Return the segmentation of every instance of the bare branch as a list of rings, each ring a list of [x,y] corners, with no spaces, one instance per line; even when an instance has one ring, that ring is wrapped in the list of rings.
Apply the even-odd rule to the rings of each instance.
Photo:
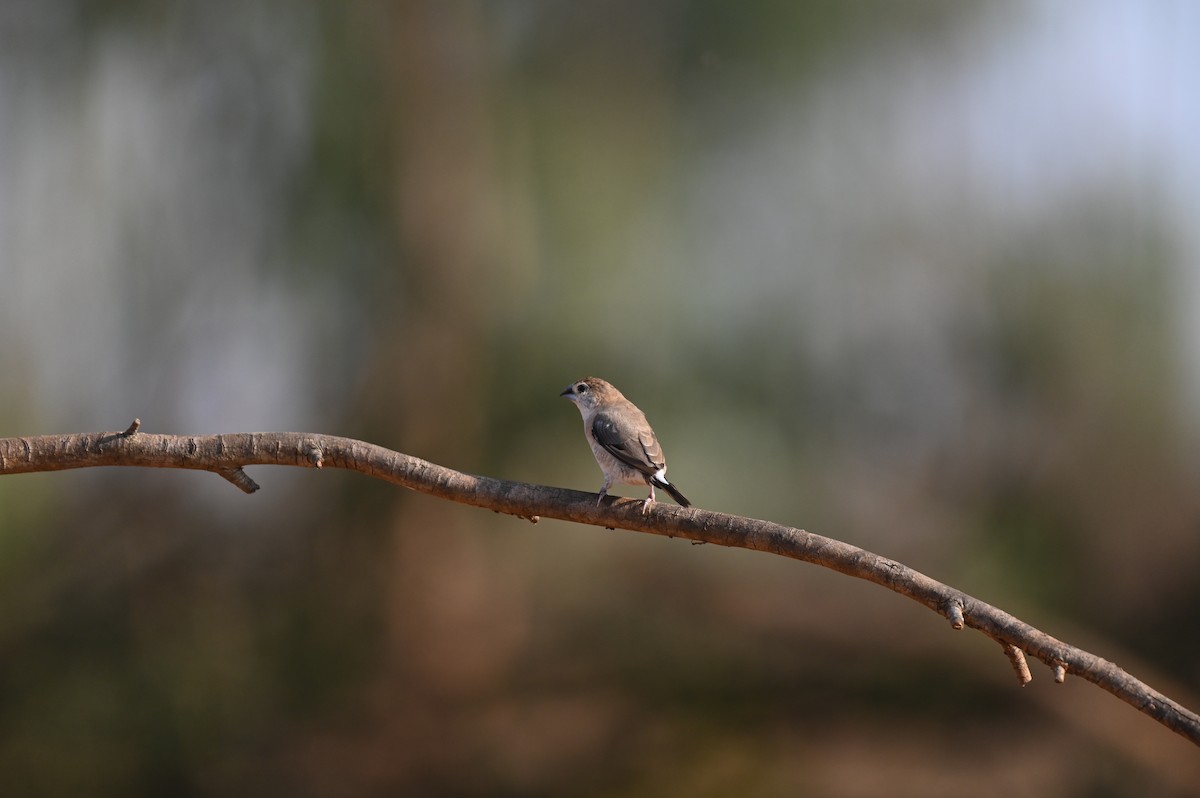
[[[657,504],[644,516],[641,501],[609,496],[598,506],[594,494],[465,474],[359,440],[308,433],[245,433],[210,436],[153,435],[141,432],[137,420],[122,433],[91,433],[0,439],[0,475],[104,466],[127,466],[205,470],[217,473],[248,493],[259,488],[242,469],[253,464],[347,469],[440,498],[505,513],[536,522],[540,516],[610,528],[619,528],[705,543],[763,551],[812,563],[877,584],[922,604],[947,618],[954,629],[968,626],[1000,643],[1023,684],[1031,679],[1026,654],[1049,666],[1060,684],[1069,672],[1097,685],[1199,746],[1200,716],[1144,684],[1114,664],[1054,638],[1003,611],[895,561],[839,541],[775,523],[692,508]]]

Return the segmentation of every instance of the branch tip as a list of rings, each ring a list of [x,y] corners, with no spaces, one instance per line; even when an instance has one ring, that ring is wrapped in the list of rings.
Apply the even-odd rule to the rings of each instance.
[[[1032,681],[1032,676],[1024,652],[1014,644],[1008,643],[1003,644],[1004,651],[1010,662],[1016,674],[1022,688]]]
[[[142,422],[140,418],[135,418],[127,429],[122,433],[122,437],[130,437],[134,435],[139,431]]]
[[[243,470],[241,466],[215,469],[218,474],[247,494],[251,494],[259,490],[260,486]]]
[[[1066,674],[1066,664],[1060,660],[1053,663],[1054,680],[1056,684],[1062,684],[1065,682]]]

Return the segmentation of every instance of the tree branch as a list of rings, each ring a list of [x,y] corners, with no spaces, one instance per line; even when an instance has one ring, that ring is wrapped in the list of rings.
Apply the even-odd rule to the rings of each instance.
[[[642,501],[610,497],[597,507],[595,494],[465,474],[359,440],[308,433],[245,433],[209,436],[154,435],[141,432],[139,419],[123,432],[70,434],[0,439],[0,475],[104,466],[127,466],[205,470],[218,474],[249,494],[259,487],[243,470],[244,465],[275,465],[347,469],[440,498],[518,516],[536,523],[540,516],[762,551],[804,561],[878,584],[922,604],[947,618],[953,629],[974,628],[1000,644],[1023,685],[1031,679],[1026,654],[1050,667],[1058,684],[1069,674],[1091,681],[1200,747],[1200,716],[1144,684],[1111,662],[1062,642],[999,609],[892,560],[839,541],[775,523],[676,505],[656,504],[648,515],[641,515]]]

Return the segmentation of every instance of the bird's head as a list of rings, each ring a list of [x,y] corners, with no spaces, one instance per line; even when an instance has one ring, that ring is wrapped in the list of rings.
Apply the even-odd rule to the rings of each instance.
[[[587,377],[572,384],[562,391],[560,395],[575,403],[582,410],[592,408],[604,402],[623,398],[619,391],[605,380],[594,377]]]

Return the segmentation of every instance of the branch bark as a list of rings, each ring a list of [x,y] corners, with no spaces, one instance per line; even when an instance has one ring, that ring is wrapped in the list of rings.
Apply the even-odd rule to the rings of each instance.
[[[275,465],[347,469],[440,498],[525,518],[536,523],[540,516],[767,552],[826,567],[882,586],[922,604],[947,618],[953,629],[974,628],[1000,644],[1023,685],[1031,679],[1026,654],[1050,667],[1058,684],[1070,673],[1097,685],[1200,747],[1200,716],[1153,689],[1113,663],[1058,640],[1003,611],[895,561],[839,541],[775,523],[699,509],[657,504],[648,515],[641,514],[642,501],[611,497],[597,507],[595,494],[466,474],[363,441],[310,433],[244,433],[208,436],[157,435],[140,432],[140,419],[123,432],[86,433],[0,439],[0,475],[105,466],[126,466],[204,470],[214,472],[249,494],[260,487],[242,470],[247,465]]]

